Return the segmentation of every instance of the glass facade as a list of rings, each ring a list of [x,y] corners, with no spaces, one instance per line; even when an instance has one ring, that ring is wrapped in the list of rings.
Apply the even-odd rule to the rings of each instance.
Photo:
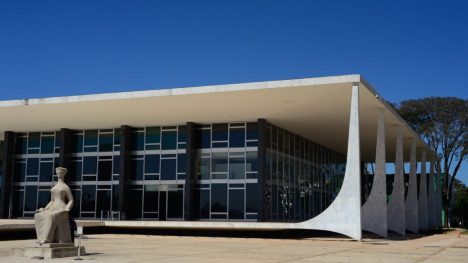
[[[128,208],[126,215],[129,220],[184,220],[184,210],[185,194],[190,193],[191,203],[190,212],[193,219],[204,220],[258,221],[260,212],[266,215],[265,221],[301,221],[319,214],[331,203],[340,189],[344,175],[345,156],[269,123],[266,130],[260,132],[258,122],[237,122],[231,123],[196,124],[192,133],[192,175],[187,175],[187,137],[186,125],[134,127],[125,139],[130,141],[129,158],[129,177],[125,177]],[[121,152],[122,130],[116,129],[75,130],[71,132],[70,166],[67,178],[75,200],[72,216],[76,218],[100,218],[119,211],[119,182],[123,180],[120,173],[122,163]],[[58,166],[60,147],[59,132],[16,133],[16,147],[14,163],[12,210],[12,217],[32,217],[37,208],[45,206],[50,199],[50,190],[54,183],[54,168]],[[259,164],[259,134],[265,134],[266,148],[263,155],[266,156],[264,174],[265,188],[259,184],[260,169]],[[185,191],[186,180],[193,182],[193,191]],[[263,194],[266,204],[259,200]]]
[[[345,155],[339,153],[276,126],[269,124],[267,128],[266,137],[267,144],[266,157],[267,168],[266,205],[265,209],[268,221],[301,221],[309,219],[319,214],[329,206],[340,190],[344,177],[346,160]]]

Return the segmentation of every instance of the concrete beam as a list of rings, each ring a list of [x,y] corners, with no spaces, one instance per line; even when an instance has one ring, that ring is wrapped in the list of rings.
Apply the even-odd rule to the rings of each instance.
[[[423,148],[421,154],[422,157],[421,160],[421,166],[419,194],[418,203],[418,212],[419,230],[423,231],[427,231],[428,227],[427,200],[427,183],[426,164],[427,166],[426,159],[426,152]]]
[[[410,170],[408,187],[408,191],[405,204],[405,216],[406,230],[410,231],[417,234],[419,230],[418,211],[417,182],[417,177],[416,173],[417,169],[416,154],[416,139],[413,138],[411,143],[410,160]]]
[[[388,205],[388,229],[402,235],[406,235],[405,222],[405,199],[404,178],[403,155],[403,138],[401,130],[400,130],[397,137],[396,142],[395,172],[393,186],[393,190]]]
[[[327,209],[317,216],[309,220],[295,224],[294,228],[305,229],[313,229],[330,231],[342,234],[358,240],[362,240],[361,215],[361,181],[360,144],[359,115],[359,84],[355,83],[352,88],[350,116],[347,155],[346,169],[342,187],[336,198]]]
[[[362,217],[362,229],[379,235],[383,237],[387,237],[387,212],[386,189],[386,167],[385,144],[385,122],[383,109],[380,109],[378,117],[377,130],[376,155],[375,158],[375,173],[373,177],[373,182],[371,191],[366,201],[361,209]]]

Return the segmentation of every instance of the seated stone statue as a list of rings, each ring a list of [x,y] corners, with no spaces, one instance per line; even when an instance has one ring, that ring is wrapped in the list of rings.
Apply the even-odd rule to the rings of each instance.
[[[56,167],[56,173],[58,177],[58,182],[51,190],[51,200],[45,208],[39,208],[34,216],[37,239],[36,243],[41,245],[45,243],[67,243],[71,242],[71,234],[69,222],[69,213],[72,208],[74,203],[71,191],[67,184],[64,183],[64,178],[67,172],[67,169],[62,167]]]

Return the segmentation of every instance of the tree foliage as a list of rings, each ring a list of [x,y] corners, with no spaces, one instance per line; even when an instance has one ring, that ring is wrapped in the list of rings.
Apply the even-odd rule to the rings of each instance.
[[[468,123],[468,100],[454,97],[430,97],[419,99],[402,101],[396,108],[399,113],[409,124],[428,144],[434,151],[438,153],[438,159],[435,163],[436,171],[444,176],[442,189],[443,195],[443,204],[446,214],[450,215],[450,205],[452,194],[453,184],[463,162],[467,157],[467,139],[468,135],[467,131]]]

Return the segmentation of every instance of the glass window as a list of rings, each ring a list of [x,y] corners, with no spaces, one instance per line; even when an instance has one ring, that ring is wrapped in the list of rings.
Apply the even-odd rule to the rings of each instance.
[[[246,171],[249,172],[256,172],[257,170],[257,164],[258,156],[256,151],[251,151],[253,152],[246,152]]]
[[[97,157],[95,156],[87,156],[83,157],[83,174],[86,175],[95,175],[97,172]],[[94,212],[94,209],[93,210]]]
[[[204,158],[200,157],[202,158],[197,158],[198,163],[197,168],[197,177],[199,180],[210,179],[210,158]]]
[[[212,140],[215,141],[227,141],[228,139],[228,124],[226,123],[224,124],[213,124],[212,127]]]
[[[129,195],[129,199],[128,201],[130,205],[128,211],[128,217],[131,218],[142,218],[142,190],[136,189],[131,189]]]
[[[178,126],[178,143],[186,142],[186,126]]]
[[[82,167],[82,162],[80,161],[71,161],[70,166],[71,164],[71,168],[69,172],[70,180],[71,181],[81,181]]]
[[[23,137],[17,137],[16,142],[16,154],[26,154],[27,152],[27,138]]]
[[[73,152],[75,153],[79,153],[83,151],[83,135],[74,134],[72,137],[72,144]]]
[[[145,155],[145,173],[159,173],[160,159],[160,155]]]
[[[258,196],[258,184],[256,183],[249,183],[251,184],[246,184],[246,212],[249,213],[254,213],[258,212],[259,203]]]
[[[101,181],[108,181],[112,180],[112,160],[100,160],[99,163],[99,167],[98,180]]]
[[[120,145],[121,133],[121,129],[117,128],[119,129],[114,129],[114,140],[113,144],[116,145]]]
[[[147,212],[158,212],[159,196],[159,192],[157,186],[158,185],[145,185],[144,188],[144,211]]]
[[[13,191],[12,209],[12,213],[13,217],[19,217],[23,216],[23,205],[24,195],[24,191]]]
[[[100,152],[104,152],[113,151],[113,134],[102,134],[100,135],[99,136],[99,150]]]
[[[28,158],[27,161],[27,175],[38,175],[39,173],[39,159],[37,158]]]
[[[228,153],[226,152],[214,152],[211,154],[212,166],[212,172],[228,172]]]
[[[230,189],[229,192],[229,219],[244,219],[244,190],[242,189]]]
[[[23,182],[25,181],[26,165],[24,162],[16,162],[15,165],[15,182]]]
[[[243,128],[230,128],[229,143],[229,147],[233,148],[238,147],[245,147],[245,129]]]
[[[160,143],[160,127],[147,127],[146,130],[146,144],[149,144]]]
[[[162,150],[178,149],[177,148],[177,132],[175,131],[162,131]]]
[[[168,202],[167,213],[167,217],[170,218],[183,218],[183,190],[179,190],[175,191],[168,191],[168,199],[167,204]]]
[[[161,162],[161,180],[176,180],[176,159],[162,159]]]
[[[52,136],[42,136],[41,141],[41,153],[44,154],[53,153],[54,151],[54,146],[55,138]]]
[[[113,174],[119,174],[120,168],[120,156],[116,155],[118,156],[113,156]]]
[[[202,129],[199,131],[201,136],[200,140],[198,140],[198,148],[211,148],[211,133],[210,129]]]
[[[37,186],[26,186],[25,189],[25,194],[24,211],[34,211],[38,208],[36,207],[37,199]]]
[[[185,173],[186,171],[186,154],[181,154],[179,153],[177,157],[177,172],[180,173]]]
[[[97,146],[98,144],[98,130],[85,130],[84,135],[85,133],[84,140],[84,145],[87,146]]]
[[[258,139],[258,124],[256,123],[247,123],[247,140],[254,140]]]
[[[199,218],[202,219],[209,219],[210,209],[210,193],[209,189],[200,189],[199,192],[199,214],[200,212]]]
[[[104,211],[103,217],[104,216],[106,216],[111,207],[111,190],[99,190],[97,191],[96,210],[96,217],[100,217],[102,212],[100,211]]]
[[[82,188],[82,194],[81,211],[84,212],[94,212],[95,210],[96,190],[96,186],[94,185],[83,185]]]
[[[132,150],[137,151],[144,150],[144,138],[145,140],[144,133],[142,132],[132,132]]]
[[[137,160],[135,159],[131,161],[132,165],[131,164],[132,172],[130,176],[131,180],[143,180],[143,160]]]
[[[245,179],[245,161],[244,157],[230,157],[229,160],[229,178],[232,179]]]
[[[41,162],[40,165],[40,174],[39,181],[44,182],[51,182],[54,174],[53,167],[54,166],[52,162]]]
[[[50,191],[39,191],[38,198],[38,203],[37,207],[40,208],[44,208],[50,201]]]
[[[227,184],[211,184],[211,212],[227,212]]]
[[[38,132],[31,132],[30,134],[29,132],[28,147],[29,148],[39,148],[40,146],[40,133]]]

